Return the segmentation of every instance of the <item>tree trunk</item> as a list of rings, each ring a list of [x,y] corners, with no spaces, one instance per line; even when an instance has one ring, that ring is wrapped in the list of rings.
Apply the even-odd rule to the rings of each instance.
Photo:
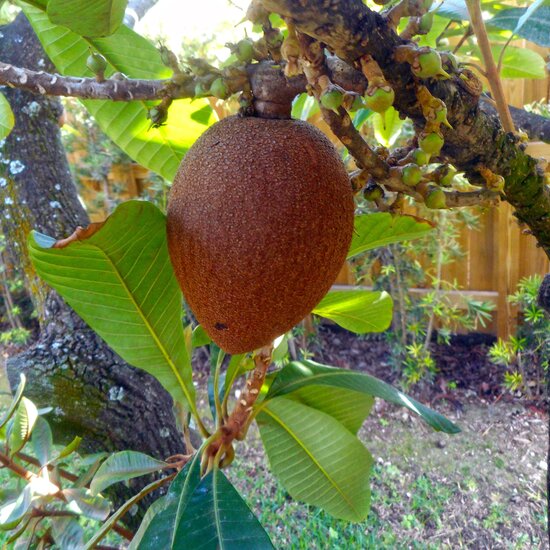
[[[31,266],[26,246],[26,234],[32,228],[58,238],[69,236],[78,225],[88,225],[89,219],[78,198],[60,138],[59,123],[63,108],[57,99],[38,96],[16,89],[4,89],[15,115],[16,125],[0,152],[5,168],[4,179],[0,179],[0,202],[3,206],[0,221],[7,243],[8,254],[14,265],[21,267],[40,321],[39,339],[23,353],[8,360],[8,375],[12,388],[18,383],[20,373],[25,373],[28,380],[25,394],[40,406],[54,406],[48,417],[59,441],[65,441],[77,435],[84,437],[82,447],[85,451],[135,449],[162,458],[184,451],[184,444],[176,425],[170,396],[153,377],[126,364],[53,292],[40,282]],[[15,21],[1,29],[0,56],[4,61],[28,68],[48,70],[53,69],[27,19],[20,13]]]

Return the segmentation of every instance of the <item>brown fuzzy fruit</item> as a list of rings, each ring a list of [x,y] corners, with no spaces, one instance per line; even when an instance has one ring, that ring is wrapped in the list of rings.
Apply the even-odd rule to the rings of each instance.
[[[303,121],[229,117],[209,128],[188,151],[175,178],[168,205],[167,226],[169,252],[176,275],[189,306],[212,339],[225,351],[232,354],[247,352],[266,345],[301,321],[316,305],[331,287],[346,257],[353,231],[354,202],[349,178],[337,152],[327,138],[316,128]]]

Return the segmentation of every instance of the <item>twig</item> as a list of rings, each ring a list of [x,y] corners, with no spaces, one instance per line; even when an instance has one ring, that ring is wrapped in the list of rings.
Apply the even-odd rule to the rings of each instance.
[[[481,189],[479,190],[466,192],[452,191],[445,191],[446,207],[454,207],[475,206],[487,201],[494,204],[497,204],[500,198],[500,193],[498,192],[486,189]]]
[[[495,99],[497,111],[503,127],[506,132],[516,132],[505,97],[502,83],[497,66],[492,55],[490,44],[484,22],[482,17],[481,8],[479,0],[467,0],[466,2],[470,16],[471,21],[471,25],[476,36],[477,40],[485,66],[486,76],[490,86],[493,98]]]

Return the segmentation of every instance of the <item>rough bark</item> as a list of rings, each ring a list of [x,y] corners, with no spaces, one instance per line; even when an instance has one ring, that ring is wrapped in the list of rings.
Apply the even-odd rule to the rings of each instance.
[[[83,447],[84,451],[135,449],[163,458],[185,450],[175,422],[170,396],[153,377],[126,364],[107,347],[63,301],[57,294],[48,290],[33,273],[26,249],[26,233],[33,228],[58,238],[71,234],[77,225],[87,225],[88,218],[79,201],[61,142],[58,121],[63,109],[57,100],[16,89],[5,89],[6,94],[16,118],[16,126],[4,144],[1,157],[8,162],[0,190],[1,225],[8,244],[8,251],[14,264],[22,267],[40,319],[41,330],[39,340],[20,355],[8,359],[8,374],[12,388],[17,382],[21,371],[29,378],[26,395],[40,406],[52,405],[54,409],[50,416],[56,435],[63,440],[79,435],[84,437]],[[26,18],[21,13],[13,23],[2,28],[3,38],[0,44],[0,56],[15,65],[53,70]]]
[[[483,111],[480,106],[480,90],[472,77],[465,81],[456,76],[446,81],[431,79],[423,81],[433,95],[443,100],[448,107],[448,119],[453,128],[444,130],[445,145],[442,154],[467,175],[471,181],[483,183],[478,167],[482,166],[505,178],[504,196],[515,208],[518,219],[527,224],[546,253],[550,258],[550,191],[545,184],[543,173],[538,169],[537,161],[525,153],[516,136],[504,132],[497,117]],[[397,47],[408,43],[397,35],[383,16],[368,9],[361,0],[322,2],[303,2],[299,0],[261,0],[265,8],[293,21],[298,30],[322,42],[340,58],[355,66],[363,55],[371,55],[380,66],[387,80],[395,91],[395,107],[402,114],[409,117],[419,128],[423,127],[425,122],[420,105],[416,97],[416,81],[409,64],[396,62],[394,55]]]

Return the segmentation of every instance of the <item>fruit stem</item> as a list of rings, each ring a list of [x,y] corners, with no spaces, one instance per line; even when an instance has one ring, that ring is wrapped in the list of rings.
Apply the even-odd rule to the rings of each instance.
[[[255,368],[250,373],[243,391],[230,415],[210,438],[206,445],[201,463],[206,471],[232,460],[232,442],[236,439],[242,440],[246,433],[245,429],[248,425],[248,421],[253,411],[253,406],[259,395],[264,382],[268,367],[271,363],[273,348],[273,343],[261,348],[254,353]]]

